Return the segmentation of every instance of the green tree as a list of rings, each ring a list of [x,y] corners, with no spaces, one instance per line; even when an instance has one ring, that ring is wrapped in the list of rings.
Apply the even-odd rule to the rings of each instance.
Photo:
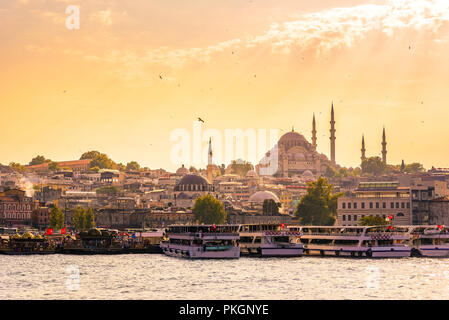
[[[296,217],[299,219],[301,224],[308,225],[333,225],[335,221],[338,197],[344,194],[341,193],[333,194],[333,185],[329,184],[325,178],[321,177],[316,181],[308,182],[307,193],[300,199],[295,212]]]
[[[246,174],[249,170],[253,170],[254,168],[252,164],[246,161],[240,160],[233,160],[231,164],[232,173],[235,174],[242,176],[245,176]]]
[[[425,171],[425,170],[422,164],[418,163],[413,163],[405,165],[404,170],[404,172],[409,173],[417,173]]]
[[[73,223],[76,230],[81,231],[85,230],[85,218],[84,209],[80,207],[77,207],[75,210],[73,218]]]
[[[380,175],[386,172],[387,168],[387,166],[382,160],[380,157],[369,157],[363,161],[361,165],[363,173],[367,173],[375,175]]]
[[[116,165],[107,155],[103,154],[99,154],[94,157],[91,162],[90,165],[91,168],[95,167],[99,167],[101,169],[113,169],[117,166]]]
[[[47,162],[51,162],[51,160],[45,158],[44,156],[39,155],[35,157],[29,162],[29,166],[36,165],[42,164]]]
[[[63,213],[56,205],[55,207],[51,209],[49,216],[49,228],[58,229],[62,229],[64,225],[64,222],[65,218]]]
[[[95,226],[95,217],[92,208],[88,208],[87,210],[84,210],[84,229],[88,229],[96,227]]]
[[[48,168],[51,171],[58,171],[62,169],[60,168],[58,163],[57,162],[53,162],[53,161],[49,163]]]
[[[226,214],[223,203],[218,200],[211,195],[207,195],[201,196],[196,199],[192,210],[194,215],[194,218],[200,222],[198,223],[213,224],[221,224],[225,222],[226,218]]]
[[[22,165],[19,163],[11,162],[9,165],[11,168],[18,172],[23,173],[26,171],[26,167]]]
[[[377,216],[369,215],[371,216],[366,216],[360,219],[359,223],[357,223],[361,226],[373,226],[384,225],[388,224],[386,220],[382,217],[381,216]]]
[[[126,170],[131,171],[139,171],[140,169],[140,165],[135,161],[131,161],[133,162],[129,162],[126,166]]]
[[[105,187],[101,187],[97,189],[96,188],[96,193],[99,194],[104,194],[109,196],[113,196],[118,195],[121,191],[118,187],[114,186],[103,186]]]
[[[117,163],[118,170],[122,172],[126,171],[127,169],[127,168],[124,164],[120,163],[118,165]]]
[[[94,159],[97,156],[101,155],[101,153],[97,151],[90,151],[83,153],[81,157],[80,156],[80,160]]]

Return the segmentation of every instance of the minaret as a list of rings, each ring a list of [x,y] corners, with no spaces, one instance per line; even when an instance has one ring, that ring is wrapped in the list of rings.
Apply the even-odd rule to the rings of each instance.
[[[312,144],[314,148],[315,152],[316,151],[317,145],[316,141],[317,139],[316,134],[316,130],[315,115],[313,114],[312,131]]]
[[[212,154],[213,156],[212,150],[211,139],[210,137],[209,143],[208,158],[207,173],[207,177],[210,183],[214,182],[213,181],[213,165]]]
[[[362,164],[365,159],[366,161],[365,150],[366,152],[365,146],[364,135],[362,135],[362,145],[361,154],[361,158]]]
[[[336,165],[335,156],[335,138],[336,140],[335,133],[335,125],[334,114],[333,101],[332,103],[331,114],[331,118],[330,125],[331,123],[330,136],[331,149],[330,151],[331,163],[334,165]]]
[[[385,127],[383,127],[382,145],[382,159],[383,163],[387,164],[386,163],[386,153],[387,155],[386,145],[387,143],[386,142]]]

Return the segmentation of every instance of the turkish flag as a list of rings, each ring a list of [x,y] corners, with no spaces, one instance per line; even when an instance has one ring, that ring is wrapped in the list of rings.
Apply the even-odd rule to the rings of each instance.
[[[441,225],[437,225],[437,226],[441,231],[443,228],[443,226]]]
[[[393,230],[394,229],[393,226],[388,226],[389,231],[390,230]]]
[[[61,229],[61,234],[66,234],[66,227],[65,227]]]
[[[48,228],[46,232],[47,235],[52,235],[53,231],[53,229],[49,228]]]

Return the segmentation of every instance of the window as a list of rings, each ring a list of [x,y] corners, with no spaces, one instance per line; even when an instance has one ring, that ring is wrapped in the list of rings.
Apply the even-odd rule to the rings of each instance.
[[[405,215],[403,213],[399,213],[398,212],[397,217],[402,217]]]
[[[344,221],[346,221],[346,216],[344,214],[342,217],[343,222]]]
[[[394,202],[391,202],[390,204],[390,208],[393,209],[394,207]]]
[[[376,208],[379,208],[379,202],[376,202]]]
[[[351,209],[351,203],[348,203],[348,209]]]
[[[408,210],[410,207],[410,203],[408,201],[406,206]]]
[[[403,201],[401,204],[401,208],[404,209],[405,208],[405,204]]]
[[[371,201],[370,203],[370,209],[374,208],[373,207],[373,203]]]
[[[357,215],[354,215],[353,218],[354,221],[357,221]]]
[[[357,209],[357,203],[354,203],[354,207],[353,205],[354,209]]]
[[[383,207],[385,210],[386,206],[386,203],[384,201],[383,203]]]
[[[351,221],[351,215],[348,215],[348,221]]]
[[[342,205],[342,209],[345,209],[346,207],[346,203],[343,202]]]
[[[361,204],[361,208],[364,209],[365,208],[365,204],[363,201]]]
[[[399,208],[399,202],[396,202],[396,208]]]

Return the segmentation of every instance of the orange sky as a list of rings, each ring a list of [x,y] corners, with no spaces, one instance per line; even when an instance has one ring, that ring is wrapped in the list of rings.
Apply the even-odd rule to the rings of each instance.
[[[365,135],[367,156],[380,155],[382,126],[386,126],[388,162],[394,164],[420,161],[427,167],[449,167],[449,127],[446,122],[449,117],[449,63],[449,1],[326,1],[266,0],[188,1],[110,0],[88,1],[54,0],[3,0],[0,4],[0,94],[1,124],[0,163],[18,162],[26,164],[38,153],[54,160],[76,159],[86,150],[100,150],[117,162],[137,161],[144,166],[174,170],[181,165],[170,160],[170,151],[175,143],[170,141],[171,131],[182,128],[192,132],[192,125],[198,116],[205,120],[204,129],[280,129],[280,135],[293,127],[310,141],[312,113],[316,115],[319,151],[329,156],[329,135],[330,103],[334,101],[337,125],[336,158],[340,165],[356,167],[360,162],[361,135]],[[78,5],[80,9],[80,30],[68,30],[65,25],[67,5]]]

